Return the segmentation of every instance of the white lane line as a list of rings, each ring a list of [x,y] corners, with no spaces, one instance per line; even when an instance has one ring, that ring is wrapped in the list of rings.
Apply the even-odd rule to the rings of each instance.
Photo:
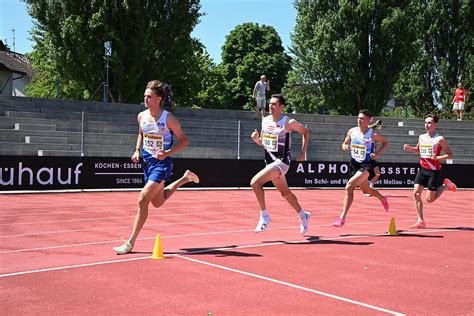
[[[71,269],[85,267],[102,265],[109,264],[125,262],[132,261],[141,260],[150,258],[150,256],[149,256],[144,257],[132,258],[116,260],[99,262],[82,264],[73,265],[56,267],[33,270],[16,272],[12,273],[2,274],[0,274],[0,278],[7,277],[17,276],[21,275],[37,273],[42,272],[54,271],[58,270]]]
[[[247,245],[232,247],[227,246],[218,248],[203,249],[194,251],[165,254],[165,256],[186,255],[196,254],[224,250],[230,250],[264,247],[295,243],[314,243],[334,240],[355,239],[382,236],[388,236],[385,234],[373,234],[370,235],[341,236],[332,238],[322,238],[315,240],[309,240],[280,241]],[[96,263],[90,263],[78,265],[58,267],[36,270],[30,270],[5,274],[0,274],[1,277],[26,274],[56,270],[73,268],[83,266],[91,266],[103,264],[105,262],[100,262]],[[230,231],[207,233],[202,233],[179,235],[164,236],[161,238],[174,238],[194,236],[199,236],[215,234],[220,234],[240,232],[248,232],[251,230],[240,230],[238,231]],[[109,241],[79,244],[31,249],[29,250],[43,250],[55,248],[62,248],[74,246],[79,246],[114,243],[120,241],[119,239],[114,241]],[[449,230],[421,230],[417,231],[418,234],[438,232],[451,232],[455,230],[447,229]],[[149,256],[137,258],[111,261],[105,261],[111,263],[150,258]],[[273,228],[273,230],[294,229],[295,227],[289,227]],[[155,237],[141,238],[138,240],[148,240],[157,238]],[[9,251],[12,252],[20,252],[24,250],[18,251]]]
[[[179,255],[175,255],[175,257],[201,264],[236,273],[241,274],[255,278],[264,280],[294,288],[316,294],[334,299],[345,302],[375,310],[393,315],[404,315],[403,313],[397,312],[369,304],[347,298],[313,289],[305,287],[291,283],[252,273],[220,265],[215,264],[200,260]]]
[[[71,244],[65,245],[53,246],[41,247],[25,249],[9,250],[0,252],[0,254],[16,253],[21,252],[36,251],[74,247],[83,246],[105,244],[109,244],[113,243],[122,242],[121,240],[110,240],[108,241],[104,241],[84,243]],[[163,236],[161,237],[162,239],[169,238],[190,237],[201,236],[216,235],[232,233],[253,232],[255,230],[244,229],[246,230],[237,230],[216,232],[194,233]],[[283,227],[273,228],[271,229],[275,230],[295,229],[295,226],[291,226],[287,227]],[[137,240],[156,240],[156,235],[153,237],[148,237],[138,238]]]
[[[90,221],[104,220],[113,219],[128,219],[135,216],[135,212],[130,212],[130,215],[125,216],[103,217],[81,218],[62,220],[35,221],[31,222],[16,222],[0,223],[0,226],[5,226],[28,225],[46,224],[53,223],[58,223]],[[197,215],[197,216],[204,215],[214,215],[231,214],[235,213],[239,214],[248,213],[258,214],[258,212],[254,210],[244,210],[240,211],[231,211],[221,212],[217,211],[211,212],[200,212],[178,213],[173,213],[161,214],[149,215],[148,218],[170,217],[174,218],[178,216],[182,216]],[[371,213],[360,214],[363,215],[370,215]],[[81,215],[79,212],[77,215]],[[278,213],[277,211],[273,213]]]
[[[28,207],[28,210],[31,211],[36,209],[40,212],[29,213],[15,214],[11,214],[11,212],[7,214],[0,214],[0,220],[4,217],[19,217],[23,216],[60,215],[67,214],[82,215],[88,213],[102,213],[107,212],[116,213],[122,211],[124,212],[128,210],[124,207],[127,206],[135,212],[137,207],[137,203],[132,204],[109,205],[93,205],[93,207],[100,208],[102,209],[82,210],[84,209],[78,210],[81,206],[75,206],[61,207],[62,211],[69,208],[76,209],[70,211],[48,212],[44,211],[45,207],[41,207],[37,208]],[[220,213],[222,208],[221,206],[215,206],[216,211],[212,212],[199,212],[179,213],[175,215],[210,214]],[[169,213],[161,214],[157,214],[157,216],[164,216],[173,215],[173,209],[164,207],[160,208],[160,212],[171,212]],[[241,211],[227,211],[233,213],[239,212]],[[214,207],[205,207],[208,209],[212,209]],[[10,211],[17,211],[15,209],[11,209],[10,207]],[[104,208],[108,209],[108,211],[103,211]],[[252,210],[253,213],[258,211]],[[52,208],[49,204],[48,208]],[[22,207],[21,210],[25,210]],[[223,214],[228,212],[222,212]],[[90,205],[87,207],[92,207]]]
[[[55,249],[85,246],[92,245],[107,244],[121,242],[121,240],[111,240],[107,241],[103,241],[84,243],[69,244],[65,245],[53,246],[40,247],[19,249],[12,250],[0,251],[0,254],[18,253],[20,252],[37,251]],[[161,238],[172,238],[187,237],[200,236],[215,235],[236,233],[247,232],[253,232],[253,229],[245,229],[241,230],[234,230],[228,231],[210,232],[198,233],[182,234],[163,236]],[[428,232],[426,233],[435,232],[444,232],[455,231],[455,229],[427,229],[425,230],[417,230],[405,231],[409,234],[419,233]],[[285,226],[281,227],[270,228],[272,230],[280,230],[295,229],[295,226]],[[363,222],[359,223],[351,224],[352,225],[359,225],[376,224],[381,222]],[[361,235],[361,237],[376,236],[383,236],[387,234],[382,233],[380,234],[371,234]],[[152,237],[146,237],[136,239],[138,240],[154,240],[156,237],[156,235]],[[310,227],[330,227],[331,223],[327,225],[315,225]],[[353,236],[346,236],[352,238],[360,236],[358,234]]]
[[[71,230],[51,231],[37,232],[30,233],[10,234],[0,235],[0,238],[7,237],[15,237],[26,236],[41,235],[60,234],[69,233],[91,231],[102,231],[123,228],[130,228],[130,224],[125,226],[116,226],[96,228],[81,229]],[[235,222],[250,221],[255,221],[255,218],[244,218],[221,220],[195,221],[191,222],[168,223],[164,223],[153,225],[147,225],[147,228],[158,227],[172,226],[181,225],[193,225],[211,223]],[[289,217],[278,217],[283,219],[290,218],[294,218],[294,216]]]

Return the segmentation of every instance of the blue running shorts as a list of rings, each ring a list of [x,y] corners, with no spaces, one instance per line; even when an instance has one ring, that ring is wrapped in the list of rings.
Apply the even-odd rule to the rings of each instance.
[[[172,171],[173,167],[171,158],[168,157],[164,160],[160,161],[156,159],[151,159],[145,162],[144,163],[144,178],[146,184],[149,180],[154,182],[159,183],[163,181],[167,181],[172,175]]]

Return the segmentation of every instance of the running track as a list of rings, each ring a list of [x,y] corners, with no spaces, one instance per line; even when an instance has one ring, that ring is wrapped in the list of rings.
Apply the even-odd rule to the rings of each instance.
[[[178,191],[161,210],[151,209],[149,218],[131,255],[117,256],[110,248],[120,244],[120,236],[128,237],[136,208],[137,192],[113,192],[0,195],[0,287],[3,293],[0,308],[2,315],[88,314],[207,315],[377,315],[394,314],[423,315],[474,315],[473,270],[473,217],[474,191],[447,192],[433,204],[425,204],[425,217],[429,227],[423,230],[408,230],[416,218],[410,190],[381,190],[389,194],[390,212],[384,213],[377,199],[364,197],[358,190],[355,194],[355,202],[343,228],[334,228],[330,225],[339,214],[344,190],[294,190],[300,202],[312,215],[308,233],[302,237],[298,232],[298,217],[275,190],[266,190],[268,209],[273,218],[268,231],[258,234],[252,232],[258,218],[257,203],[251,190],[223,190],[219,191]],[[150,260],[156,233],[160,233],[166,260]],[[399,236],[385,236],[391,217],[395,217]]]

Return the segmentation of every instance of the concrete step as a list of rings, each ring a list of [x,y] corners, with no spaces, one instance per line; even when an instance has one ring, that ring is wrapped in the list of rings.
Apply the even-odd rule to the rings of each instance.
[[[29,144],[68,144],[68,137],[64,137],[44,136],[25,136],[24,141],[24,143]]]
[[[14,126],[14,130],[31,131],[35,131],[39,130],[44,131],[56,131],[56,125],[49,124],[51,125],[43,124],[39,124],[21,123],[15,123]]]
[[[72,156],[81,157],[81,151],[73,150],[38,150],[37,153],[38,156]]]

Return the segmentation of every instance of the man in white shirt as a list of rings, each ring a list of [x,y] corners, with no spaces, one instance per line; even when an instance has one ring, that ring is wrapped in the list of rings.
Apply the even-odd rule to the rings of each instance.
[[[260,111],[262,120],[265,114],[266,100],[266,92],[270,90],[270,85],[269,81],[265,75],[261,75],[260,80],[255,85],[253,91],[253,97],[255,98],[256,102],[256,119]]]

